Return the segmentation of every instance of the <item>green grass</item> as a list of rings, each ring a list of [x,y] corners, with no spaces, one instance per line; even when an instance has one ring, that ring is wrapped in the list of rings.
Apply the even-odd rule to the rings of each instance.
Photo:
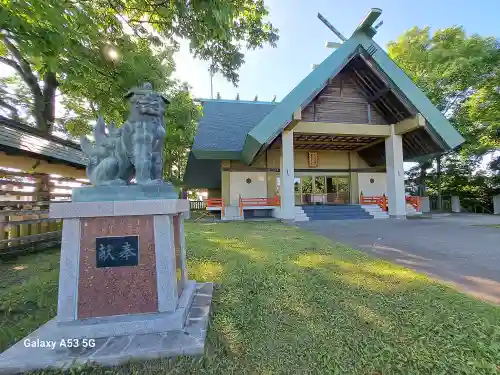
[[[473,226],[483,227],[496,228],[500,228],[500,225],[498,224],[477,224],[479,225],[475,225]]]
[[[98,367],[78,370],[80,374],[360,374],[366,375],[411,374],[497,374],[500,363],[500,308],[462,294],[412,271],[367,256],[359,252],[290,226],[270,222],[252,223],[188,223],[186,227],[190,278],[200,281],[213,281],[217,283],[204,357],[157,360],[124,365],[111,370]],[[55,314],[57,273],[54,269],[58,254],[44,254],[26,258],[25,269],[14,272],[11,265],[2,265],[2,306],[10,305],[21,315],[8,318],[9,322],[21,323],[18,334],[12,326],[10,335],[1,334],[2,346],[13,342]],[[3,269],[8,270],[6,279]]]
[[[8,347],[28,334],[55,315],[57,310],[57,297],[60,249],[55,249],[39,253],[23,256],[11,261],[0,262],[0,353]]]

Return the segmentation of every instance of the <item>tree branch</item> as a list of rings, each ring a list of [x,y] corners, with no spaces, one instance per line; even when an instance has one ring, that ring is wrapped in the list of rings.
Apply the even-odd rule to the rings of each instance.
[[[5,57],[0,56],[0,63],[3,63],[9,66],[14,69],[20,74],[24,77],[24,73],[20,65],[18,64],[13,60],[9,59]]]
[[[1,98],[0,99],[0,107],[1,107],[5,108],[11,112],[11,116],[15,118],[19,117],[18,116],[18,112],[17,108],[16,108]]]
[[[14,57],[17,61],[17,64],[20,70],[16,69],[22,76],[24,80],[29,86],[32,90],[35,96],[41,96],[42,94],[36,76],[34,75],[29,63],[26,59],[23,58],[20,52],[14,44],[4,35],[0,34],[0,40],[2,40],[9,51]]]

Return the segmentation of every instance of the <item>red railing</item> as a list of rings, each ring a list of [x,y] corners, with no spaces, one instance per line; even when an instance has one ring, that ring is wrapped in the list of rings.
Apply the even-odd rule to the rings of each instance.
[[[208,198],[206,202],[206,207],[207,209],[210,207],[220,208],[221,210],[221,219],[224,215],[224,200],[221,198]]]
[[[383,211],[387,211],[388,203],[387,197],[385,195],[381,196],[364,196],[362,192],[360,194],[360,204],[370,205],[371,204],[375,205],[375,204],[380,206]]]
[[[409,205],[410,204],[415,208],[417,212],[420,212],[420,208],[421,204],[420,201],[420,197],[416,196],[408,196],[406,197],[406,201]]]
[[[243,209],[244,207],[253,206],[279,206],[280,204],[280,200],[279,196],[276,195],[275,197],[271,198],[243,198],[240,196],[239,200],[239,204],[240,216],[243,216]]]
[[[381,196],[364,196],[361,192],[360,197],[360,204],[376,204],[380,206],[382,210],[387,211],[388,205],[388,199],[385,195]],[[421,203],[420,202],[420,197],[416,196],[406,196],[405,199],[406,203],[411,204],[415,208],[417,212],[420,212]]]

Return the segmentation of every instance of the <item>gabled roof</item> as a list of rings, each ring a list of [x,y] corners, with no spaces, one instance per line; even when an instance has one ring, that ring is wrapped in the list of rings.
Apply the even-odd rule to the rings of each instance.
[[[203,116],[200,120],[194,140],[192,148],[192,152],[197,159],[214,159],[239,160],[245,141],[246,134],[250,131],[269,113],[276,107],[276,103],[232,100],[199,99],[203,107]]]
[[[371,26],[382,12],[378,9],[373,9],[349,39],[347,40],[304,79],[268,114],[247,134],[242,155],[242,160],[250,164],[259,151],[271,143],[292,120],[294,112],[303,108],[323,89],[330,79],[339,73],[354,57],[362,55],[367,56],[374,65],[390,80],[390,84],[394,86],[403,97],[409,103],[426,119],[427,129],[438,142],[443,151],[453,149],[465,141],[444,116],[430,101],[425,95],[386,53],[386,52],[371,39],[377,31]]]

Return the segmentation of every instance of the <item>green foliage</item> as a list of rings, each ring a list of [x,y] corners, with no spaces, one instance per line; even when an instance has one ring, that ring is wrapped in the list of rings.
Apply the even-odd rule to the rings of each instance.
[[[437,169],[437,165],[430,163],[423,168],[417,166],[410,169],[407,173],[406,187],[408,192],[415,195],[423,195],[448,197],[455,196],[460,196],[462,208],[467,209],[476,205],[492,211],[492,196],[500,192],[496,186],[500,186],[488,172],[480,169],[481,158],[456,154],[451,154],[442,160],[441,169],[439,175]],[[420,190],[423,184],[426,188],[425,194]]]
[[[477,35],[467,36],[462,28],[456,26],[436,31],[432,36],[428,27],[421,29],[415,27],[407,31],[395,41],[388,44],[389,55],[404,69],[429,98],[452,122],[468,142],[462,147],[462,152],[480,154],[488,151],[497,146],[499,138],[494,130],[499,129],[498,89],[500,77],[500,42],[493,37],[482,37]],[[487,137],[483,137],[486,128],[491,129]]]
[[[113,121],[120,126],[126,118],[128,111],[124,95],[129,89],[143,82],[151,82],[156,91],[164,92],[166,96],[175,95],[175,83],[170,77],[173,70],[172,49],[167,47],[160,53],[154,53],[146,40],[133,40],[129,37],[122,37],[120,42],[116,42],[119,59],[110,62],[100,51],[96,51],[96,66],[86,67],[83,81],[78,76],[81,72],[72,72],[68,74],[65,84],[60,87],[63,94],[61,102],[66,110],[64,118],[66,128],[74,135],[87,134],[90,129],[89,124],[97,118],[98,113],[102,114],[107,122]],[[85,97],[86,101],[82,102],[81,98]],[[106,73],[109,79],[103,78]]]
[[[164,168],[165,178],[175,184],[180,184],[184,173],[190,148],[192,144],[196,130],[197,123],[202,114],[202,109],[201,105],[195,104],[185,84],[183,87],[179,88],[171,98],[171,102],[166,111],[166,125],[167,131],[165,143]]]
[[[38,128],[51,131],[56,121],[56,90],[62,94],[61,102],[66,110],[66,116],[59,121],[73,134],[87,133],[90,120],[95,120],[98,110],[111,120],[122,120],[124,109],[123,95],[131,87],[143,81],[151,81],[156,89],[163,90],[169,86],[169,76],[173,70],[172,49],[165,47],[159,52],[153,50],[146,38],[138,39],[127,33],[111,9],[101,6],[95,2],[80,2],[49,0],[30,2],[23,0],[4,1],[0,19],[0,63],[12,67],[32,95],[28,106]]]
[[[277,30],[268,22],[264,22],[269,10],[265,9],[264,0],[242,0],[168,1],[146,0],[116,0],[112,3],[115,10],[126,15],[128,25],[139,35],[149,32],[142,27],[146,24],[152,26],[160,35],[174,42],[179,38],[190,40],[190,48],[195,57],[210,61],[210,71],[215,72],[220,72],[227,78],[236,85],[239,77],[237,71],[244,61],[244,55],[240,52],[243,47],[250,50],[260,47],[267,43],[274,47],[278,39]]]
[[[500,145],[500,49],[500,42],[492,37],[483,37],[476,35],[467,36],[461,27],[454,27],[438,30],[431,36],[429,27],[421,29],[415,27],[406,32],[395,41],[388,44],[389,55],[397,62],[451,122],[467,141],[457,151],[435,158],[436,168],[429,171],[433,164],[432,159],[424,159],[408,174],[411,182],[417,186],[409,187],[422,195],[423,186],[428,186],[428,193],[436,195],[458,193],[477,194],[479,200],[490,192],[489,188],[480,189],[481,179],[477,180],[474,173],[462,173],[464,168],[473,168],[479,165],[473,161],[475,156],[480,157],[489,152],[496,150]],[[458,159],[456,152],[461,153]]]

